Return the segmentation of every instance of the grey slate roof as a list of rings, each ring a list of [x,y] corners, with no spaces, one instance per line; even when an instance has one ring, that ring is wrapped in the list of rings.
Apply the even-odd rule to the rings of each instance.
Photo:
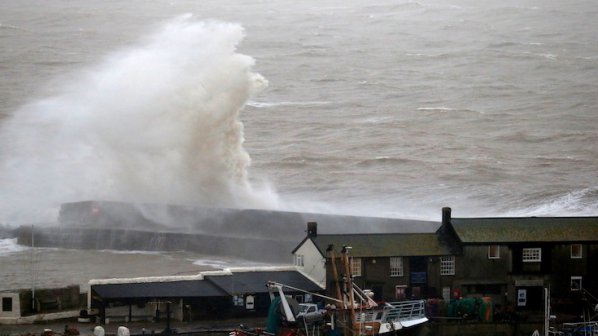
[[[225,296],[226,293],[211,283],[201,280],[188,280],[184,281],[164,282],[131,283],[123,284],[113,284],[93,285],[92,288],[99,296],[105,299],[113,299],[130,298],[134,299],[147,298],[164,298],[187,297],[204,297]]]
[[[462,243],[507,243],[530,242],[598,242],[598,217],[530,217],[520,218],[451,218],[451,224]]]
[[[311,239],[317,247],[322,255],[326,257],[326,250],[330,244],[334,245],[335,251],[339,253],[343,246],[351,246],[350,255],[356,257],[379,257],[402,256],[431,256],[448,255],[452,254],[449,247],[441,242],[435,233],[405,233],[403,234],[377,234],[333,235],[319,235]]]
[[[148,282],[92,285],[92,289],[96,294],[104,299],[135,299],[197,297],[219,297],[232,295],[236,293],[264,293],[268,292],[266,285],[268,281],[274,281],[313,292],[323,290],[318,285],[297,271],[263,271],[234,272],[230,275],[205,275],[203,280],[187,280],[164,282]]]
[[[242,272],[234,273],[230,276],[205,276],[205,280],[212,283],[224,292],[230,295],[237,293],[268,293],[266,285],[268,281],[273,281],[281,283],[308,291],[319,291],[323,289],[299,272],[295,271],[261,271],[259,272]]]

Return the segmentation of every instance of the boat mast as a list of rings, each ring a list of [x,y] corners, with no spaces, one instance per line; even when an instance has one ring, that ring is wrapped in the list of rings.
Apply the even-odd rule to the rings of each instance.
[[[350,320],[352,324],[352,331],[355,333],[354,327],[353,325],[356,321],[355,316],[355,310],[354,301],[353,288],[352,275],[349,261],[348,250],[352,248],[348,246],[344,246],[341,252],[343,257],[343,262],[347,277],[346,281],[349,298],[350,310]]]
[[[334,249],[334,247],[332,244],[328,246],[327,251],[330,257],[333,272],[333,276],[336,288],[337,298],[342,306],[342,310],[347,308],[346,302],[343,297],[341,290],[340,285],[338,274]],[[343,334],[349,336],[349,330],[353,330],[348,328],[347,323],[343,323]],[[334,323],[335,316],[331,316],[331,324]],[[345,319],[345,316],[342,317]]]
[[[342,295],[338,276],[338,271],[337,271],[335,254],[334,251],[333,246],[332,244],[328,246],[327,251],[331,260],[332,269],[333,273],[333,278],[335,283],[337,295],[337,299],[343,302],[343,308],[346,308]]]

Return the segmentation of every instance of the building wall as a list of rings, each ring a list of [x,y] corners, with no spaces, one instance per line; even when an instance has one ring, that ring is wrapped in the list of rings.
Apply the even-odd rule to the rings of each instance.
[[[462,255],[455,257],[455,274],[451,279],[445,276],[443,286],[451,286],[452,293],[458,293],[464,297],[470,296],[479,297],[491,297],[493,302],[500,304],[506,304],[506,300],[505,293],[508,289],[509,275],[511,268],[511,253],[509,247],[505,245],[498,245],[498,258],[489,258],[489,245],[481,245],[477,246],[464,246]]]
[[[20,289],[16,295],[11,292],[6,292],[0,293],[0,296],[8,298],[12,297],[11,303],[12,307],[11,311],[3,311],[1,306],[0,307],[0,317],[7,317],[7,315],[16,315],[17,317],[28,316],[36,314],[53,313],[66,310],[76,310],[84,308],[85,302],[84,295],[80,294],[80,289],[78,285],[73,285],[61,288],[36,288],[34,294],[31,289]],[[2,300],[0,300],[0,306],[2,303]]]
[[[326,260],[320,253],[312,241],[308,239],[294,252],[294,258],[299,255],[303,256],[303,266],[298,266],[299,270],[321,286],[324,289],[326,285]]]
[[[390,257],[361,257],[362,275],[353,277],[353,282],[363,289],[373,290],[375,301],[396,301],[396,286],[409,287],[409,257],[403,257],[403,276],[390,276]],[[334,278],[330,259],[328,259],[326,264],[327,278],[327,292],[329,296],[336,297],[336,286],[333,280]],[[338,257],[337,260],[337,270],[340,281],[345,273],[344,266]]]
[[[133,304],[129,307],[129,304],[110,304],[105,309],[105,316],[108,321],[127,321],[129,316],[129,309],[130,309],[132,321],[151,321],[155,318],[157,301],[150,302],[141,302]],[[159,306],[163,317],[165,318],[166,309],[164,302]],[[175,305],[171,305],[171,309],[173,309]]]
[[[440,256],[429,256],[428,259],[428,293],[435,297],[444,298],[444,288],[447,288],[449,293],[447,300],[454,297],[453,292],[455,288],[454,284],[453,284],[456,277],[460,271],[458,267],[461,263],[458,257],[455,258],[455,275],[441,275],[440,268],[441,261],[440,260]]]
[[[506,281],[507,274],[510,272],[510,251],[508,246],[499,245],[499,259],[490,259],[488,256],[488,245],[481,246],[467,246],[463,247],[463,256],[456,256],[456,264],[455,281],[462,283],[472,282],[475,283],[491,281]]]
[[[589,244],[587,247],[587,257],[586,262],[588,267],[588,271],[587,280],[584,285],[584,286],[594,297],[598,297],[598,267],[595,266],[598,265],[598,243],[594,244]]]
[[[571,245],[567,244],[565,245],[559,245],[554,247],[552,255],[553,274],[551,284],[553,292],[560,293],[569,293],[571,289],[571,276],[582,276],[582,283],[587,281],[588,270],[588,266],[587,262],[588,258],[588,246],[582,246],[582,259],[571,258]]]
[[[403,258],[403,276],[391,276],[390,269],[390,257],[370,257],[368,258],[362,258],[362,276],[355,279],[355,282],[362,288],[372,290],[374,293],[374,298],[378,301],[394,301],[397,299],[395,294],[396,290],[396,286],[409,286],[408,267],[405,262],[408,262],[408,258]]]
[[[571,276],[581,276],[583,289],[588,291],[594,298],[598,296],[598,244],[582,244],[582,259],[571,258],[571,244],[537,243],[511,243],[499,245],[499,258],[488,258],[488,245],[462,245],[462,254],[455,256],[455,275],[440,275],[441,256],[403,256],[403,275],[399,277],[390,277],[390,257],[361,257],[362,275],[354,278],[354,282],[363,289],[370,289],[374,291],[377,300],[395,301],[397,286],[403,286],[406,295],[405,299],[418,298],[413,294],[418,291],[422,293],[421,298],[435,298],[453,299],[461,297],[490,297],[498,309],[513,309],[520,311],[543,309],[543,290],[550,286],[553,303],[579,301],[584,291],[571,291]],[[523,248],[542,248],[542,260],[538,262],[523,262]],[[332,280],[332,268],[329,259],[327,264],[327,290],[329,295],[336,296],[335,284]],[[413,271],[422,272],[422,264],[426,273],[427,281],[424,285],[414,283],[411,275]],[[337,268],[341,279],[344,268],[337,257]],[[521,291],[526,293],[526,304],[519,302]]]
[[[571,285],[571,280],[572,276],[581,277],[582,287],[594,296],[598,296],[598,284],[595,283],[598,278],[598,270],[596,267],[598,260],[598,244],[582,244],[582,258],[571,258],[571,244],[562,244],[554,247],[551,257],[552,268],[550,284],[551,286],[551,292],[559,297],[564,298],[571,296],[577,296],[581,295],[580,291],[572,290]]]
[[[0,293],[0,318],[17,318],[21,316],[21,312],[20,299],[19,293],[11,292]]]

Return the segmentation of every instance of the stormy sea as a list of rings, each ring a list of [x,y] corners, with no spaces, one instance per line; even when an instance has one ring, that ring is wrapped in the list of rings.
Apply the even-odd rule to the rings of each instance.
[[[0,1],[0,232],[23,225],[42,226],[56,221],[60,203],[94,200],[307,212],[439,221],[442,206],[452,207],[454,217],[560,216],[594,216],[598,214],[598,25],[598,2],[433,0],[429,1],[230,1],[104,1],[94,0]],[[203,269],[253,264],[241,260],[216,258],[187,252],[86,251],[19,246],[14,237],[0,233],[0,275],[5,289],[35,285],[48,287],[87,282],[90,278],[188,274]]]

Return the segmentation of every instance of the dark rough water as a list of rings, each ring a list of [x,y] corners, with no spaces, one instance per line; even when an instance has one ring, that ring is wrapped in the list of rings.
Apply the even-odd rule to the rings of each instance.
[[[48,3],[24,0],[0,2],[0,201],[0,221],[11,225],[54,217],[57,203],[92,199],[234,206],[440,220],[440,207],[451,206],[455,216],[597,215],[598,202],[598,3],[591,1],[351,1],[242,1],[224,4],[218,1],[55,1]]]

